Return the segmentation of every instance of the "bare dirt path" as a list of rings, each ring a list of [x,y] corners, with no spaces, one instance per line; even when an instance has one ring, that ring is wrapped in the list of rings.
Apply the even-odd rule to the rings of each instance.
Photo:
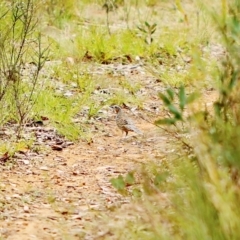
[[[164,91],[161,83],[153,78],[137,72],[136,74],[130,73],[129,78],[132,82],[141,82],[142,86],[140,94],[146,98],[143,105],[143,110],[135,109],[134,113],[129,110],[123,109],[134,121],[138,127],[144,134],[143,136],[131,134],[126,139],[122,139],[121,131],[117,128],[115,120],[115,113],[108,107],[102,110],[100,116],[88,123],[92,133],[92,141],[88,142],[81,141],[60,151],[51,151],[48,156],[25,162],[22,160],[18,162],[18,166],[9,169],[5,166],[1,173],[0,190],[0,239],[14,240],[18,239],[27,240],[37,239],[41,240],[84,239],[105,239],[106,234],[111,239],[115,239],[111,232],[111,220],[120,217],[114,213],[115,209],[123,213],[126,206],[130,205],[130,199],[119,194],[110,184],[110,179],[137,169],[143,164],[153,161],[159,164],[166,159],[169,154],[173,154],[177,151],[170,142],[167,133],[150,123],[159,118],[165,113],[157,95],[159,91]],[[212,91],[208,91],[203,96],[203,100],[199,101],[202,107],[211,105],[217,95]],[[78,118],[84,118],[83,114]]]
[[[133,80],[145,79],[144,94],[148,96],[144,104],[143,110],[135,110],[134,115],[130,110],[123,109],[143,132],[143,136],[131,134],[126,139],[122,139],[121,131],[116,127],[115,114],[109,107],[103,111],[102,117],[95,119],[89,126],[94,133],[91,142],[81,141],[60,151],[51,151],[47,157],[43,157],[28,164],[21,160],[18,166],[9,169],[5,167],[1,174],[0,187],[1,191],[0,198],[0,239],[14,240],[18,239],[27,240],[37,239],[42,240],[52,239],[56,240],[69,239],[104,239],[118,239],[111,235],[112,220],[119,217],[113,210],[127,212],[124,207],[130,206],[130,199],[121,195],[111,186],[110,179],[126,174],[141,167],[141,165],[151,161],[159,163],[167,159],[168,155],[176,152],[166,132],[149,123],[160,117],[162,106],[157,96],[158,91],[162,90],[162,86],[152,78],[131,76]],[[204,101],[200,101],[202,106],[208,106],[216,97],[214,92],[210,91],[203,94]],[[149,111],[154,113],[149,115]],[[147,117],[148,121],[143,119]]]
[[[101,212],[107,215],[111,213],[111,209],[129,202],[128,198],[124,198],[116,192],[109,182],[111,178],[116,177],[121,174],[123,175],[130,171],[134,170],[142,163],[149,160],[162,159],[167,150],[167,137],[163,135],[152,125],[140,119],[135,119],[138,127],[144,131],[144,137],[133,135],[126,139],[121,140],[121,132],[116,126],[113,115],[109,119],[102,123],[105,134],[96,136],[91,143],[81,142],[65,149],[61,152],[53,152],[46,158],[30,167],[27,165],[21,165],[17,168],[2,172],[1,191],[1,206],[2,210],[1,214],[0,225],[1,236],[6,239],[91,239],[106,231],[106,227],[96,226],[90,230],[87,226],[92,223],[101,216]]]

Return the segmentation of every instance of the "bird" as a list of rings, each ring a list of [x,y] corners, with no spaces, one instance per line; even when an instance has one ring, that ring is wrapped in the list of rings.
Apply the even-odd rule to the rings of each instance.
[[[115,110],[117,114],[116,119],[116,123],[119,129],[126,133],[125,138],[128,134],[128,132],[134,132],[138,134],[142,134],[142,132],[135,126],[134,122],[123,113],[121,108],[119,106],[115,105],[111,107]]]

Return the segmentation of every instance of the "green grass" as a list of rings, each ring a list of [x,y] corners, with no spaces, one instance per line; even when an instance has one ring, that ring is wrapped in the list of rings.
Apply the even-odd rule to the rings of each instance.
[[[36,15],[40,17],[40,22],[36,26],[35,32],[27,40],[30,45],[39,31],[42,33],[44,46],[49,48],[48,60],[57,64],[47,65],[36,86],[31,97],[26,97],[31,91],[31,84],[22,77],[18,87],[18,98],[14,97],[12,81],[0,103],[1,114],[0,119],[1,126],[12,121],[20,124],[19,110],[27,111],[25,120],[45,117],[49,118],[49,125],[57,129],[58,133],[73,141],[81,138],[90,142],[92,135],[90,121],[99,114],[99,110],[112,104],[128,104],[142,107],[146,99],[138,96],[138,92],[145,87],[144,83],[118,75],[107,66],[114,64],[119,66],[136,64],[140,58],[148,75],[161,80],[163,86],[177,88],[179,105],[172,101],[170,92],[165,103],[166,111],[180,122],[171,134],[177,155],[168,154],[167,160],[154,165],[146,165],[143,170],[139,170],[140,180],[137,187],[124,192],[128,194],[140,209],[134,208],[128,212],[139,217],[123,222],[124,228],[119,229],[117,222],[113,228],[113,234],[120,239],[195,239],[238,240],[240,235],[239,228],[240,213],[239,208],[239,118],[239,59],[239,14],[239,5],[224,7],[227,1],[214,1],[214,7],[220,10],[211,15],[209,10],[187,1],[134,1],[128,2],[118,1],[119,8],[109,13],[109,27],[106,22],[106,12],[102,7],[105,1],[68,1],[63,2],[53,1],[37,4]],[[214,103],[212,112],[205,109],[200,113],[197,108],[195,114],[201,114],[202,118],[184,118],[183,110],[187,110],[186,97],[181,89],[199,92],[212,87],[219,87],[220,98]],[[22,139],[17,142],[15,138],[0,143],[0,152],[12,155],[19,150],[33,147],[34,136],[31,140]],[[204,52],[204,49],[220,43],[225,45],[229,55],[224,61],[222,65],[212,58],[213,52]],[[27,45],[19,65],[24,66],[31,60],[34,47]],[[0,51],[2,59],[9,60],[11,48],[4,48],[6,33],[0,39]],[[146,32],[139,29],[138,26],[147,26],[146,22],[151,25],[156,24],[156,31],[151,33],[152,42],[146,41]],[[12,66],[0,61],[2,78]],[[0,18],[1,29],[7,26],[11,18],[9,16]],[[76,123],[82,108],[87,109],[85,115]],[[182,139],[189,144],[187,152],[181,144]],[[102,95],[98,92],[102,89],[108,89],[110,94]],[[181,113],[176,113],[174,106],[181,107],[183,105]],[[2,17],[8,5],[4,6],[0,11]],[[54,202],[51,192],[48,201]],[[91,11],[95,13],[92,18],[88,16]],[[187,131],[190,138],[185,137]],[[17,106],[17,101],[23,104]],[[115,211],[120,215],[125,213]],[[20,26],[17,30],[21,32]],[[128,9],[128,13],[123,12]]]
[[[72,120],[75,115],[79,112],[81,106],[78,103],[77,99],[73,97],[66,97],[61,94],[53,94],[52,90],[48,90],[46,89],[39,94],[38,99],[34,107],[34,111],[37,116],[42,116],[47,117],[52,125],[57,128],[60,134],[64,135],[70,139],[77,139],[81,131],[80,127],[75,125]]]

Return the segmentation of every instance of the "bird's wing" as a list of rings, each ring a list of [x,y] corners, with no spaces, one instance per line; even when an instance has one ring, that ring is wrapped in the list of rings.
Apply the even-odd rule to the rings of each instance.
[[[135,132],[139,134],[143,134],[142,133],[135,125],[127,125],[127,128],[130,130]]]
[[[124,125],[134,125],[133,121],[129,118],[125,118],[124,121]]]

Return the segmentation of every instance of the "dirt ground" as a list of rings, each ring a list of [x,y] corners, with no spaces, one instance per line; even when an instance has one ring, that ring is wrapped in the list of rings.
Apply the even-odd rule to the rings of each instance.
[[[28,240],[97,239],[104,239],[107,235],[111,236],[111,226],[108,219],[116,218],[114,208],[123,209],[130,204],[130,200],[126,197],[121,196],[110,184],[110,179],[136,169],[147,162],[153,161],[160,162],[167,158],[169,154],[176,151],[169,140],[169,136],[162,130],[150,123],[162,116],[162,104],[157,96],[158,92],[164,90],[163,84],[157,79],[146,75],[142,69],[127,70],[128,77],[134,81],[141,82],[143,90],[140,94],[145,98],[142,110],[136,109],[133,113],[125,108],[124,111],[129,114],[143,134],[142,136],[131,133],[129,137],[122,139],[121,131],[116,127],[115,114],[111,109],[105,109],[101,118],[95,120],[90,127],[94,132],[91,142],[81,141],[60,151],[52,151],[46,156],[41,157],[31,165],[28,161],[21,160],[16,167],[9,169],[5,168],[1,170],[0,192],[0,239],[13,240]],[[204,102],[209,106],[216,97],[216,93],[212,91],[204,92]]]
[[[140,129],[144,132],[144,136],[137,136],[133,133],[127,139],[122,139],[121,132],[117,127],[114,118],[106,123],[102,123],[105,131],[109,133],[109,136],[98,136],[94,138],[92,143],[81,142],[65,149],[61,152],[52,152],[45,158],[33,166],[26,165],[22,164],[18,167],[12,170],[2,172],[1,191],[2,191],[1,198],[2,210],[0,224],[1,235],[5,239],[70,239],[81,239],[81,234],[85,232],[88,236],[88,232],[85,228],[86,223],[97,218],[101,211],[107,212],[112,207],[128,203],[128,199],[125,199],[114,190],[109,182],[112,177],[116,177],[121,174],[123,175],[132,170],[145,161],[156,159],[162,159],[167,152],[167,137],[164,135],[152,125],[140,120],[135,121]],[[95,233],[91,233],[87,239],[91,239],[91,234],[101,234],[101,226]]]
[[[143,119],[132,114],[127,109],[123,110],[129,114],[136,124],[143,132],[143,136],[132,133],[126,138],[122,138],[121,131],[117,128],[115,120],[115,113],[109,108],[108,116],[96,121],[93,127],[98,129],[90,142],[81,141],[61,151],[53,151],[33,164],[24,164],[24,161],[19,163],[18,167],[1,172],[1,209],[0,230],[2,239],[14,240],[19,239],[29,240],[38,239],[99,239],[110,231],[107,224],[103,226],[98,224],[103,216],[111,218],[115,217],[113,209],[117,207],[120,209],[129,204],[129,199],[121,196],[110,184],[110,179],[127,173],[139,167],[149,161],[163,161],[168,154],[175,151],[165,132]],[[151,95],[146,106],[152,107],[157,102],[151,88]],[[213,92],[207,92],[205,97],[209,103],[215,96]]]

